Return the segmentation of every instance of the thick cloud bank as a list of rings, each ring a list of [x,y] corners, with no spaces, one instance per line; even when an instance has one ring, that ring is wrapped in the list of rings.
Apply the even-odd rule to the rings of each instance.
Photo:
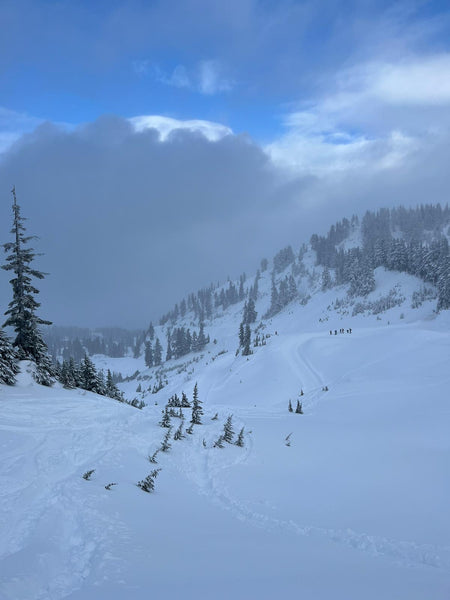
[[[244,268],[255,269],[264,250],[272,251],[283,237],[284,210],[294,196],[274,170],[264,152],[245,137],[228,135],[212,142],[199,132],[183,129],[172,131],[162,142],[156,128],[137,131],[123,118],[102,118],[96,122],[69,132],[45,123],[18,142],[0,164],[2,241],[7,241],[11,218],[9,190],[15,183],[23,214],[28,218],[28,232],[41,237],[34,245],[46,255],[39,260],[39,266],[51,274],[41,285],[44,313],[59,323],[144,325],[186,293],[218,277],[235,276]],[[9,298],[5,272],[1,277],[2,299]],[[1,310],[7,308],[3,299]]]
[[[353,162],[344,169],[303,170],[301,176],[274,164],[264,150],[246,137],[224,131],[212,137],[191,125],[161,132],[154,128],[137,128],[126,119],[107,117],[70,131],[46,123],[20,139],[0,160],[0,202],[1,242],[8,241],[11,222],[11,186],[16,185],[18,200],[28,221],[28,233],[40,235],[33,245],[45,254],[37,265],[51,275],[37,286],[41,289],[42,314],[59,324],[144,326],[188,293],[219,279],[238,276],[243,270],[254,273],[263,255],[268,257],[289,242],[297,246],[316,232],[323,232],[337,219],[377,207],[430,202],[447,202],[449,139],[446,131],[424,137],[399,161],[381,166],[366,155],[359,165]],[[11,293],[6,272],[0,272],[1,312],[5,309]]]

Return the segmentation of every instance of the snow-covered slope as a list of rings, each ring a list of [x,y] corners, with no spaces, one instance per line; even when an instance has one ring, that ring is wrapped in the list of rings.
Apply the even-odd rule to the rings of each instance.
[[[280,598],[367,600],[444,600],[450,597],[450,522],[448,517],[450,437],[449,385],[450,311],[435,312],[433,299],[412,310],[410,297],[422,284],[413,277],[376,270],[377,289],[364,302],[373,302],[393,289],[402,302],[381,313],[349,303],[344,288],[322,292],[310,276],[312,298],[305,306],[295,301],[259,328],[267,344],[255,348],[251,357],[236,356],[238,326],[242,316],[242,303],[234,305],[205,326],[212,340],[200,356],[192,354],[165,364],[166,386],[155,395],[148,391],[157,377],[156,369],[141,369],[138,379],[122,384],[128,397],[143,397],[148,406],[141,410],[86,392],[36,386],[24,369],[16,387],[0,386],[1,489],[0,598],[6,600],[74,600],[172,598]],[[170,396],[183,390],[191,397],[196,380],[204,410],[203,424],[157,456],[157,465],[148,461],[167,431],[159,426],[161,411]],[[213,447],[231,413],[235,432],[245,427],[245,446]],[[257,309],[260,316],[269,306],[270,275],[263,272]],[[146,494],[135,485],[155,468],[160,468],[153,494]],[[287,412],[288,401],[302,401],[304,415]],[[94,468],[90,481],[81,475]],[[191,411],[184,409],[187,427]],[[181,421],[173,417],[174,431]],[[128,361],[127,373],[135,370]]]

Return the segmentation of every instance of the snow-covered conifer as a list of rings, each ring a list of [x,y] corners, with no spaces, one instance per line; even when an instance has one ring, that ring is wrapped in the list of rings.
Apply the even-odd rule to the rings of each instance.
[[[160,423],[159,423],[161,427],[166,428],[170,428],[171,426],[171,421],[169,413],[167,409],[167,408],[163,411],[162,412],[162,418]]]
[[[234,437],[234,432],[232,424],[232,415],[229,415],[224,425],[223,432],[223,437],[224,441],[228,443],[232,443],[233,435]]]
[[[155,485],[155,480],[161,470],[162,469],[155,469],[144,479],[138,482],[136,485],[144,491],[148,493],[154,491]]]
[[[160,450],[163,452],[167,452],[171,447],[170,440],[172,428],[170,427],[167,431],[161,443]]]
[[[53,381],[53,368],[46,346],[39,329],[39,325],[51,325],[50,321],[42,319],[35,314],[40,305],[35,299],[35,295],[39,293],[32,283],[32,278],[43,279],[46,275],[30,266],[36,255],[34,249],[26,246],[28,242],[35,236],[25,236],[24,218],[20,215],[20,207],[17,203],[14,187],[12,191],[13,199],[13,226],[11,231],[15,241],[3,244],[5,252],[9,253],[6,259],[6,264],[1,267],[5,270],[14,272],[14,276],[10,281],[13,291],[13,299],[9,304],[6,313],[7,319],[4,325],[13,327],[16,334],[13,345],[16,349],[18,358],[33,361],[36,365],[34,376],[37,382],[46,385],[51,385]]]
[[[244,445],[244,428],[243,426],[239,432],[237,439],[235,443],[238,447],[243,447]]]
[[[202,424],[201,418],[203,414],[202,404],[199,398],[198,393],[198,387],[197,383],[195,383],[193,395],[192,411],[192,415],[191,422],[192,423],[197,425]]]
[[[17,357],[16,353],[4,331],[0,327],[0,382],[8,385],[12,385],[16,382],[15,375],[20,371],[17,363]]]

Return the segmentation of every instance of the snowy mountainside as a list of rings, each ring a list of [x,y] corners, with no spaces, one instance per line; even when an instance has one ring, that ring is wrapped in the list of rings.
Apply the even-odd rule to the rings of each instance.
[[[148,404],[141,410],[88,392],[38,386],[27,376],[14,387],[0,386],[2,536],[0,544],[0,598],[7,600],[130,598],[174,598],[182,594],[188,598],[272,598],[288,595],[314,599],[447,599],[450,579],[450,552],[447,510],[449,487],[447,468],[450,449],[448,399],[450,342],[448,310],[435,315],[432,300],[417,309],[393,308],[383,315],[342,315],[328,308],[337,291],[318,292],[316,302],[286,308],[266,323],[267,345],[254,348],[252,356],[235,355],[236,335],[231,316],[240,320],[238,306],[216,320],[211,333],[223,340],[185,369],[172,369],[166,388],[147,396]],[[160,426],[161,410],[171,395],[185,390],[190,398],[196,381],[204,409],[203,423],[157,456],[157,465],[147,459],[158,449],[167,430]],[[224,448],[213,447],[231,413],[236,434],[244,426],[244,448],[226,443]],[[160,468],[154,493],[146,494],[135,485],[155,468]],[[289,413],[288,399],[302,401],[303,414]],[[352,333],[329,335],[330,328],[352,328]],[[172,437],[181,420],[172,417]],[[402,291],[419,283],[406,279]],[[183,409],[187,427],[191,411]],[[94,469],[90,481],[81,476]]]
[[[268,270],[258,274],[258,291],[255,307],[258,316],[252,326],[252,350],[253,354],[263,351],[264,346],[253,347],[256,337],[266,345],[271,346],[276,331],[285,323],[288,330],[294,322],[300,324],[304,332],[347,329],[356,317],[355,327],[382,326],[388,323],[407,322],[425,318],[432,319],[436,317],[436,288],[413,276],[379,267],[374,270],[374,290],[363,297],[349,295],[349,285],[333,285],[327,289],[323,289],[324,267],[316,264],[316,253],[310,248],[303,248],[301,255],[275,276]],[[238,333],[249,291],[256,278],[246,279],[246,298],[223,309],[216,306],[210,319],[205,319],[205,330],[211,340],[202,352],[190,353],[179,358],[166,361],[160,366],[147,369],[143,363],[143,355],[138,359],[128,358],[114,360],[100,355],[93,357],[97,367],[122,372],[126,377],[139,370],[135,379],[119,385],[128,399],[138,397],[146,402],[154,400],[155,381],[170,382],[174,372],[185,371],[187,380],[217,359],[223,361],[225,352],[231,361],[239,350]],[[274,315],[270,317],[272,278],[276,288],[290,276],[294,278],[297,291],[296,297],[290,301]],[[167,333],[177,327],[194,328],[198,325],[193,311],[188,311],[184,316],[154,327],[155,336],[162,341],[164,357],[167,349]],[[219,286],[214,292],[218,295],[231,284],[238,287],[239,280]],[[349,239],[358,239],[359,229]],[[167,394],[168,389],[162,388],[161,394]]]
[[[243,356],[237,335],[255,278],[246,278],[244,297],[225,306],[218,304],[203,322],[210,341],[201,349],[147,368],[143,354],[137,358],[94,355],[96,365],[128,377],[120,385],[128,400],[139,399],[146,405],[141,409],[84,390],[37,386],[24,363],[15,387],[0,385],[0,600],[114,600],[159,598],[234,599],[291,597],[309,600],[447,600],[450,596],[450,523],[447,517],[450,482],[448,477],[450,412],[449,407],[450,310],[437,310],[437,288],[412,275],[378,266],[373,270],[373,288],[363,296],[350,294],[350,284],[337,284],[331,268],[332,285],[327,284],[326,266],[316,264],[317,253],[305,245],[293,259],[283,250],[273,277],[268,268],[260,273],[255,304],[257,319],[251,323],[251,355]],[[202,423],[190,427],[192,408],[174,409],[169,429],[161,426],[168,399],[185,391],[191,404],[196,383],[203,409]],[[168,330],[199,327],[198,315],[187,306],[185,312],[153,328],[166,354]],[[288,290],[291,276],[297,289],[297,296],[271,310],[278,293]],[[238,290],[242,279],[213,288],[219,301],[232,286]],[[156,489],[148,494],[137,486],[149,475]],[[232,443],[224,442],[225,423],[231,415]],[[347,241],[348,247],[359,239],[356,225]],[[243,429],[243,448],[235,444]]]

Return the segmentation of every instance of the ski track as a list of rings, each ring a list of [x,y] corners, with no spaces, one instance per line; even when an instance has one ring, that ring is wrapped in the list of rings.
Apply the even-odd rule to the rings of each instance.
[[[175,467],[197,485],[200,493],[222,509],[230,512],[238,519],[269,531],[280,531],[301,536],[308,536],[330,541],[376,557],[380,556],[392,559],[402,566],[411,567],[416,566],[437,568],[450,572],[450,546],[441,547],[430,544],[421,544],[410,541],[402,541],[355,531],[351,529],[335,529],[304,525],[291,520],[283,520],[253,510],[246,504],[231,496],[218,477],[220,471],[247,461],[250,457],[253,447],[251,436],[247,435],[245,441],[245,452],[230,462],[212,466],[211,461],[214,452],[222,452],[221,457],[226,450],[202,448],[199,437],[195,440],[198,450],[180,463],[174,462]],[[319,335],[313,335],[299,343],[298,338],[286,347],[285,357],[299,378],[304,390],[304,407],[308,409],[313,408],[323,397],[322,387],[326,384],[323,376],[311,363],[307,355],[307,347]],[[229,412],[237,412],[239,417],[268,418],[281,417],[279,411],[259,410],[240,408],[236,411],[236,407],[229,408]],[[340,380],[359,369],[353,369],[338,378]],[[212,384],[209,388],[206,399],[216,386]],[[193,456],[197,457],[195,470],[192,463]],[[363,366],[369,366],[380,361],[376,360]],[[198,461],[198,455],[203,453],[203,457]],[[220,410],[225,411],[226,407],[221,405]],[[330,380],[327,385],[335,383]]]
[[[0,474],[8,483],[0,499],[11,510],[2,512],[0,522],[4,543],[0,542],[0,559],[13,560],[14,568],[8,578],[0,576],[0,598],[35,600],[57,600],[78,589],[95,568],[98,577],[114,561],[114,570],[120,577],[121,565],[109,551],[110,537],[124,546],[131,543],[130,534],[122,523],[106,517],[92,494],[87,493],[81,478],[83,470],[100,466],[104,460],[126,445],[146,457],[149,437],[134,433],[130,437],[130,428],[142,420],[139,411],[124,419],[119,417],[119,412],[112,411],[103,435],[92,448],[93,435],[99,436],[99,426],[87,427],[75,433],[71,427],[71,419],[55,407],[44,427],[34,427],[32,421],[20,425],[20,411],[10,411],[11,422],[2,423],[0,431],[28,435],[23,458],[7,452],[0,468]],[[253,453],[252,434],[246,433],[244,448],[212,449],[212,445],[222,425],[220,420],[215,428],[211,422],[201,433],[198,429],[179,444],[172,442],[173,454],[160,455],[161,463],[179,472],[195,485],[197,491],[218,507],[232,514],[236,519],[271,532],[280,532],[332,542],[372,556],[385,557],[407,567],[430,567],[450,572],[450,547],[396,540],[353,530],[319,527],[279,518],[251,508],[251,504],[233,496],[221,480],[220,472],[249,461]],[[328,395],[323,390],[324,385],[333,386],[361,369],[375,365],[386,358],[369,361],[356,369],[352,368],[334,380],[326,380],[309,358],[309,348],[314,341],[323,338],[323,332],[292,337],[281,345],[283,359],[295,375],[304,393],[301,400],[308,414],[314,415],[314,407]],[[214,392],[225,388],[229,380],[245,368],[246,362],[235,366],[234,360],[221,379],[210,382],[204,395],[205,406],[222,416],[235,413],[235,425],[240,428],[246,418],[280,419],[284,416],[280,409],[214,405]],[[53,537],[40,543],[31,565],[20,566],[20,554],[38,540],[40,528],[54,531]],[[13,507],[25,499],[28,509],[18,516]],[[60,444],[49,443],[49,437],[56,435],[62,439]],[[38,473],[41,478],[29,480],[29,473]],[[48,452],[51,447],[63,449],[58,454]],[[22,393],[22,398],[28,402],[33,394]],[[93,532],[88,540],[85,535],[86,531]],[[206,440],[208,447],[204,449],[202,439]],[[22,469],[24,477],[16,477]]]
[[[230,512],[238,519],[269,531],[281,531],[302,536],[309,536],[331,541],[374,556],[384,556],[395,560],[403,566],[419,566],[439,568],[450,572],[450,547],[439,547],[428,544],[419,544],[407,541],[400,541],[364,533],[360,533],[350,529],[334,529],[303,525],[291,520],[278,519],[263,513],[254,511],[246,504],[231,497],[227,489],[221,484],[217,475],[222,470],[248,460],[252,451],[251,436],[246,436],[246,451],[243,456],[231,462],[218,466],[211,466],[211,452],[221,452],[215,449],[203,449],[204,457],[199,463],[195,472],[190,471],[191,478],[198,486],[201,493],[209,498],[213,503]]]
[[[120,538],[124,544],[129,541],[129,534],[118,520],[109,520],[103,513],[81,477],[83,471],[92,465],[99,467],[107,456],[113,456],[116,448],[123,445],[127,437],[128,421],[123,420],[112,427],[105,427],[103,437],[98,439],[98,427],[87,428],[75,433],[73,429],[61,430],[61,422],[56,435],[53,427],[57,420],[50,418],[47,426],[36,431],[30,424],[15,428],[2,425],[1,429],[32,434],[33,444],[27,444],[25,458],[19,461],[11,454],[11,460],[2,463],[1,473],[9,483],[1,497],[2,505],[11,507],[9,511],[2,510],[1,521],[2,538],[7,544],[0,543],[0,558],[12,567],[8,569],[9,576],[0,576],[0,598],[35,600],[57,600],[78,589],[89,574],[94,563],[104,564],[109,560],[116,560],[108,552],[109,537]],[[22,564],[21,555],[31,547],[36,549],[29,564]],[[28,509],[17,515],[14,507],[25,502]],[[21,470],[23,477],[12,476],[15,469]],[[51,537],[40,535],[40,531],[52,531]],[[120,564],[113,567],[116,573],[120,572]],[[57,445],[54,440],[55,436],[62,441]],[[88,539],[85,535],[86,531],[92,532]],[[50,450],[56,447],[61,449],[57,452]]]

